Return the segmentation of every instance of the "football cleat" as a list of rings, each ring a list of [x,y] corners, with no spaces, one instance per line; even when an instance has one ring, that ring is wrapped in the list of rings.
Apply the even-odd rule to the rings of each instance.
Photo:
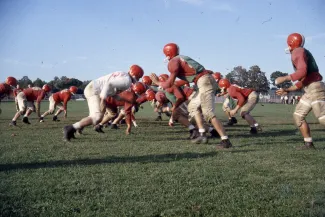
[[[232,146],[232,145],[229,139],[224,139],[226,140],[221,140],[220,144],[219,145],[218,144],[216,148],[219,149],[225,149],[233,147]]]
[[[12,122],[8,125],[11,126],[17,126],[16,121],[10,121]]]
[[[251,127],[250,133],[253,134],[257,134],[258,132],[257,133],[257,128],[255,127]]]
[[[40,117],[39,120],[39,122],[42,122],[40,123],[44,122],[44,117]]]
[[[207,136],[203,135],[201,135],[191,140],[192,143],[199,144],[204,144],[208,143],[208,139]]]
[[[23,123],[27,124],[31,124],[28,119],[29,118],[25,116],[25,118],[24,116],[22,122],[23,120]]]
[[[63,132],[64,134],[64,138],[66,141],[70,141],[71,138],[75,138],[74,134],[76,131],[72,125],[68,125],[64,127]]]
[[[94,128],[96,132],[100,133],[104,133],[103,129],[102,131],[103,126],[99,124],[94,127]]]
[[[316,149],[314,145],[313,146],[313,142],[304,142],[304,145],[296,148],[298,150],[306,150],[313,149],[311,150]]]
[[[156,116],[158,117],[154,120],[157,121],[162,121],[162,117],[160,116]]]
[[[118,124],[111,124],[110,129],[118,129],[120,128],[116,125]]]

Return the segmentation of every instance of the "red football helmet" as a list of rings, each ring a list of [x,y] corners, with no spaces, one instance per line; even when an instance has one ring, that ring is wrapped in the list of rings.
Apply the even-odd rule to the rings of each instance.
[[[150,77],[148,76],[143,76],[142,78],[142,82],[146,85],[150,86],[152,83],[152,81]]]
[[[129,74],[137,80],[137,81],[143,76],[144,72],[142,68],[138,65],[132,65],[129,70]]]
[[[71,86],[69,89],[69,90],[72,94],[76,94],[78,90],[79,89],[75,86]]]
[[[43,85],[42,90],[44,90],[46,92],[50,92],[51,90],[50,86],[48,84],[44,84],[46,85]]]
[[[231,84],[230,83],[228,79],[220,79],[218,83],[219,87],[223,89],[225,89],[229,88]]]
[[[155,98],[159,103],[164,104],[166,101],[167,103],[167,98],[165,94],[166,93],[164,93],[160,91],[159,91],[155,94]]]
[[[16,78],[12,77],[7,77],[6,81],[4,82],[7,84],[11,86],[16,86],[17,85],[17,81]]]
[[[212,75],[217,82],[221,79],[221,73],[219,72],[215,72],[217,73],[213,73]]]
[[[141,82],[136,82],[136,83],[132,85],[132,89],[136,94],[140,95],[146,91],[146,89],[145,85]]]
[[[178,55],[179,55],[179,46],[177,44],[173,43],[169,43],[165,45],[163,49],[163,53],[165,54],[167,60],[169,60]]]
[[[149,89],[145,92],[146,98],[149,102],[150,101],[154,100],[155,98],[155,93],[152,89]]]
[[[158,80],[159,78],[159,82],[164,82],[168,80],[169,76],[168,74],[161,74],[160,76],[159,74]]]
[[[296,48],[301,47],[303,47],[305,42],[305,37],[301,34],[297,33],[293,33],[289,35],[287,39],[288,48],[286,48],[286,52],[290,52]]]

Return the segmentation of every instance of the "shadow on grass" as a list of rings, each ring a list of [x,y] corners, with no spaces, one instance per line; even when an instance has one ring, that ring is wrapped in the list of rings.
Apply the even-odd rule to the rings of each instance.
[[[214,157],[218,155],[217,150],[212,152],[204,153],[195,153],[191,152],[181,153],[176,153],[155,155],[133,156],[109,156],[105,158],[99,158],[91,159],[87,158],[83,159],[67,160],[62,160],[42,162],[21,163],[7,164],[0,164],[0,172],[7,171],[28,169],[51,168],[62,167],[66,167],[78,165],[93,165],[102,164],[125,163],[165,163],[179,161],[185,159],[194,159]],[[239,150],[229,149],[225,151],[233,153],[244,153],[254,151],[252,150]]]
[[[295,135],[296,130],[280,130],[278,131],[264,131],[260,132],[257,134],[254,135],[250,134],[247,130],[247,134],[240,134],[230,136],[235,138],[237,138],[235,137],[242,138],[247,138],[247,137],[251,138],[268,137],[277,137],[290,136]]]

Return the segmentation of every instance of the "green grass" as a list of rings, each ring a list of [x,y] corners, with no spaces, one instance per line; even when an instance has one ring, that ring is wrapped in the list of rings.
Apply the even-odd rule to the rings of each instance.
[[[195,145],[186,140],[188,134],[186,129],[178,125],[173,128],[168,127],[166,116],[163,122],[154,122],[155,115],[147,104],[137,115],[139,128],[133,128],[133,134],[128,136],[124,135],[125,125],[119,131],[106,129],[104,134],[97,134],[91,127],[85,128],[83,136],[79,136],[71,144],[62,141],[62,126],[73,123],[88,114],[86,102],[70,102],[69,107],[68,119],[57,123],[52,122],[50,116],[42,123],[38,123],[34,113],[31,118],[32,125],[24,125],[18,120],[19,127],[7,127],[14,114],[14,103],[1,103],[2,113],[0,117],[0,181],[0,216],[150,216],[321,216],[325,216],[325,149],[325,136],[324,129],[312,115],[308,117],[317,151],[296,151],[294,147],[302,145],[302,138],[297,132],[292,120],[293,106],[289,105],[259,104],[252,113],[265,130],[259,135],[251,136],[245,122],[238,118],[239,125],[226,128],[234,147],[233,149],[217,151],[214,147],[220,140],[210,140],[208,145]],[[216,113],[221,120],[226,121],[218,103]],[[42,110],[47,109],[47,103],[43,103]]]

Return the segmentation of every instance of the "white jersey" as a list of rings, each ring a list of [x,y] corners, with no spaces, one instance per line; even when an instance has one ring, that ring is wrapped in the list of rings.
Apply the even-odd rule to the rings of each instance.
[[[131,86],[132,82],[131,78],[128,73],[120,71],[118,71],[101,77],[97,79],[93,80],[93,84],[94,90],[95,95],[99,95],[103,100],[109,96],[113,96],[122,92],[127,89]]]

